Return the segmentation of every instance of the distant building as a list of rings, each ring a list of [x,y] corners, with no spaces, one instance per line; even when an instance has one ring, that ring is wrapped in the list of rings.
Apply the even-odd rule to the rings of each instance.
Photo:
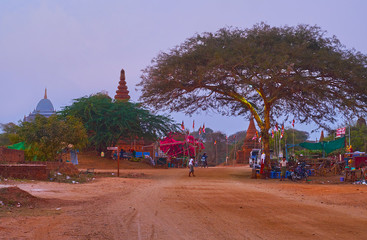
[[[130,99],[129,92],[127,89],[125,77],[125,72],[123,68],[120,73],[120,79],[118,87],[118,89],[114,98],[117,100],[126,101],[128,101]]]
[[[247,130],[245,139],[242,146],[242,149],[237,151],[237,155],[236,159],[237,163],[244,164],[245,164],[249,163],[250,153],[253,149],[261,149],[261,145],[256,138],[256,140],[253,139],[254,135],[255,136],[257,131],[255,125],[253,117],[251,117],[249,124],[249,126]]]
[[[43,116],[47,117],[47,118],[56,113],[56,111],[55,111],[52,103],[47,97],[47,89],[45,89],[45,93],[44,98],[39,101],[37,105],[35,110],[28,115],[27,117],[25,116],[23,121],[25,121],[30,122],[34,120],[36,115],[39,114]]]

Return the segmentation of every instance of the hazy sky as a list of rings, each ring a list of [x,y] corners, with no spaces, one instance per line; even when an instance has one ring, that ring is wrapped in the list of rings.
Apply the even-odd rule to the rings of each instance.
[[[273,26],[305,24],[318,25],[330,35],[336,35],[343,44],[350,48],[354,48],[363,53],[367,54],[367,0],[310,0],[304,1],[288,0],[187,0],[183,1],[161,0],[132,1],[92,0],[0,0],[0,100],[1,104],[0,123],[17,122],[34,110],[38,102],[44,95],[44,88],[48,88],[48,97],[52,102],[56,110],[71,104],[73,99],[105,90],[113,98],[117,89],[121,67],[125,69],[127,85],[132,101],[137,101],[140,95],[135,86],[140,80],[141,72],[159,52],[167,50],[179,44],[196,33],[214,32],[223,27],[229,26],[246,28],[262,21]],[[223,117],[213,113],[202,113],[189,117],[179,113],[170,114],[178,122],[184,120],[186,125],[191,126],[194,118],[197,126],[204,123],[208,127],[229,134],[248,129],[248,121],[242,117]],[[315,126],[301,126],[296,124],[297,129],[311,131]],[[318,131],[311,135],[313,139],[321,135]]]

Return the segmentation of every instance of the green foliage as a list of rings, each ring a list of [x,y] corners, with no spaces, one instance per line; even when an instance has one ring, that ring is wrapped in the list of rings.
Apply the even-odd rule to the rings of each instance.
[[[367,152],[367,127],[365,123],[359,124],[358,122],[351,126],[351,144],[354,151],[356,151]]]
[[[5,124],[0,124],[0,128],[2,129],[4,133],[0,134],[0,146],[15,144],[15,143],[20,142],[19,137],[16,132],[17,132],[18,127],[16,124],[12,123],[9,123]]]
[[[79,149],[83,148],[87,142],[87,137],[86,132],[81,122],[72,116],[61,119],[59,116],[55,115],[47,118],[38,114],[33,122],[22,122],[19,127],[17,133],[22,141],[24,141],[32,147],[28,150],[26,150],[26,157],[31,160],[36,155],[38,161],[52,161],[57,159],[58,153],[71,144],[74,148]]]
[[[351,123],[350,128],[350,139],[353,151],[356,151],[367,152],[367,127],[364,121],[361,122],[357,121],[358,122]],[[336,130],[330,130],[324,140],[325,141],[330,141],[335,140],[336,132]],[[347,136],[346,143],[348,146],[349,142],[349,124],[347,123],[346,123],[339,127],[346,127],[346,138]],[[331,154],[335,154],[339,151],[335,151]],[[342,153],[346,151],[344,150],[343,149]]]
[[[199,155],[200,157],[205,151],[207,154],[208,158],[207,160],[209,165],[216,165],[225,162],[226,157],[227,149],[226,135],[221,132],[212,130],[213,129],[207,127],[204,131],[206,132],[199,135],[197,131],[196,131],[190,134],[194,137],[194,138],[199,139],[202,141],[205,149],[200,152]],[[231,145],[231,144],[228,145],[230,151]],[[216,140],[216,146],[214,143]],[[230,154],[230,152],[227,153]]]
[[[82,122],[87,130],[90,147],[91,147],[98,151],[104,150],[108,146],[115,146],[115,145],[119,139],[135,139],[136,137],[154,140],[167,134],[178,130],[177,125],[174,124],[172,119],[166,116],[154,115],[142,108],[138,104],[122,101],[114,101],[107,95],[99,93],[88,97],[83,97],[75,100],[73,104],[64,108],[60,113],[64,116],[73,116],[79,118]]]

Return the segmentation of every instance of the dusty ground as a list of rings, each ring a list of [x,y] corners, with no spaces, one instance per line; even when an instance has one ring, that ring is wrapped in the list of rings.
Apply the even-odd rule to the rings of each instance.
[[[248,167],[220,167],[206,169],[196,168],[196,177],[188,177],[188,169],[151,169],[121,170],[121,177],[104,177],[85,184],[72,184],[30,181],[24,182],[14,181],[10,183],[47,202],[41,207],[31,208],[23,207],[0,211],[0,239],[210,239],[367,239],[367,186],[346,184],[322,184],[283,182],[276,180],[254,180],[249,178],[250,174]]]

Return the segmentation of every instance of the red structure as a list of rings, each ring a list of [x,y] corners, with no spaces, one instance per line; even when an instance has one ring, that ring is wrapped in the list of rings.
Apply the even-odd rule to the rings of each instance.
[[[22,150],[9,149],[5,147],[0,147],[0,163],[24,163],[25,161],[24,155],[24,151]]]
[[[118,89],[114,98],[117,100],[129,101],[128,100],[130,99],[129,92],[127,89],[125,78],[125,72],[123,68],[121,71],[119,84]]]
[[[179,134],[170,134],[170,135],[160,141],[160,150],[164,152],[167,155],[171,157],[190,156],[196,156],[198,152],[205,148],[204,147],[203,143],[200,142],[192,136],[190,135],[186,136]],[[179,138],[184,138],[183,141],[177,140]]]
[[[236,158],[237,163],[242,164],[247,164],[249,161],[250,153],[252,149],[257,148],[257,149],[261,148],[261,144],[258,141],[258,139],[253,140],[253,138],[256,134],[256,130],[257,132],[253,118],[251,118],[250,121],[249,126],[247,130],[246,135],[244,142],[242,146],[242,150],[239,150],[237,153],[237,160]]]

